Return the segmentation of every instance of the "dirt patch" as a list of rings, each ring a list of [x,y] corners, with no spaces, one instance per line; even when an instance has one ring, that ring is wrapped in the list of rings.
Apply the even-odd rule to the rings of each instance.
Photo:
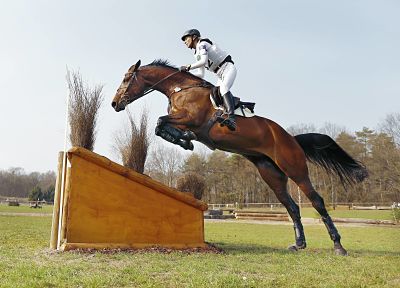
[[[193,248],[179,249],[175,249],[160,247],[154,247],[138,249],[128,248],[120,249],[122,248],[114,249],[78,249],[66,252],[68,253],[89,254],[99,253],[106,254],[129,253],[134,253],[132,254],[141,253],[157,253],[168,254],[176,252],[177,253],[187,254],[187,255],[200,253],[223,254],[225,251],[211,243],[206,243],[208,247],[202,248]]]

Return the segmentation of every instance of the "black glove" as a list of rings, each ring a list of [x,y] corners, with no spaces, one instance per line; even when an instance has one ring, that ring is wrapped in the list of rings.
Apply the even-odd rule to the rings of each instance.
[[[179,69],[180,72],[186,72],[190,70],[190,65],[186,66],[181,66]]]

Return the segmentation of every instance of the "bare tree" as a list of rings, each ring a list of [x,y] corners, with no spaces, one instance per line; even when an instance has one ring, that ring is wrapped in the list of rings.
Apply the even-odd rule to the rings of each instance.
[[[342,132],[346,132],[346,128],[344,126],[340,126],[336,124],[328,122],[325,122],[323,128],[322,126],[319,130],[321,134],[322,133],[330,136],[331,138],[336,139]]]
[[[99,109],[103,100],[102,91],[104,85],[97,85],[93,88],[91,88],[82,80],[82,76],[77,72],[72,71],[71,74],[68,70],[67,75],[67,81],[69,89],[69,96],[70,100],[69,109],[69,121],[71,129],[70,134],[70,141],[73,146],[79,146],[87,149],[93,151],[95,139],[96,131],[95,132],[97,118]]]
[[[129,122],[129,126],[118,134],[115,136],[116,147],[119,152],[123,165],[140,173],[143,173],[150,143],[148,131],[148,113],[146,109],[142,111],[140,119],[140,123],[136,124],[136,123],[131,113],[127,109],[127,113]]]
[[[173,187],[176,185],[176,180],[179,173],[179,168],[182,164],[183,158],[181,153],[175,148],[170,148],[165,146],[161,143],[156,144],[158,145],[154,145],[151,153],[149,159],[146,171],[151,177],[163,183],[168,186]]]
[[[385,119],[379,126],[381,131],[393,137],[397,145],[400,146],[400,113],[391,113],[393,114],[388,114]]]
[[[294,136],[300,134],[307,133],[316,132],[317,130],[314,124],[310,124],[300,123],[301,124],[292,125],[286,129],[288,133],[289,133]]]

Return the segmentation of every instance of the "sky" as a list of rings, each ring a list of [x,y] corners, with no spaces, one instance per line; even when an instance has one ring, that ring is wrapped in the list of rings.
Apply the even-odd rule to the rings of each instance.
[[[56,170],[58,151],[62,151],[64,146],[66,99],[68,92],[66,78],[67,69],[79,72],[89,85],[103,84],[104,101],[99,113],[96,142],[94,151],[113,160],[117,160],[114,145],[114,135],[128,124],[126,112],[115,113],[110,103],[128,68],[140,59],[144,65],[158,58],[167,59],[174,65],[179,66],[194,62],[193,54],[180,39],[183,32],[191,28],[198,28],[203,36],[211,39],[232,56],[238,71],[232,93],[246,101],[256,102],[256,114],[273,120],[285,128],[298,124],[312,124],[318,127],[331,123],[346,127],[350,132],[359,131],[364,127],[375,129],[388,114],[400,112],[400,0],[347,0],[325,1],[320,0],[200,1],[136,1],[20,0],[2,1],[0,12],[0,169],[23,167],[26,172]],[[154,92],[131,104],[130,111],[137,116],[145,106],[149,111],[151,130],[159,117],[166,114],[167,100],[164,95]],[[216,83],[216,75],[207,72],[206,80]],[[196,150],[205,148],[195,141]]]

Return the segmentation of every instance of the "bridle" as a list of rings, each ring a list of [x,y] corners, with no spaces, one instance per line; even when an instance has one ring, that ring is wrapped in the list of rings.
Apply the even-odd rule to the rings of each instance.
[[[142,93],[135,97],[135,99],[141,98],[142,97],[154,91],[157,85],[158,85],[180,72],[179,70],[178,70],[163,78],[154,84],[150,87],[145,89]],[[128,98],[127,91],[128,91],[130,86],[133,84],[134,80],[137,80],[136,71],[132,73],[132,75],[127,84],[120,88],[125,88],[125,92],[122,98]],[[127,101],[129,103],[133,102],[134,100],[127,99],[129,100],[124,100]]]
[[[122,97],[121,98],[120,103],[123,103],[124,105],[125,106],[142,97],[154,91],[157,86],[171,77],[177,74],[182,72],[178,70],[174,72],[163,78],[151,86],[145,89],[144,90],[141,94],[137,95],[131,99],[129,99],[127,92],[131,86],[134,82],[135,78],[137,81],[137,74],[136,76],[137,71],[133,72],[132,75],[128,81],[128,83],[120,87],[121,89],[125,89],[125,91]],[[176,87],[172,93],[177,93],[181,91],[197,87],[201,87],[208,88],[212,86],[208,82],[203,80],[201,83],[192,85],[185,87]]]

